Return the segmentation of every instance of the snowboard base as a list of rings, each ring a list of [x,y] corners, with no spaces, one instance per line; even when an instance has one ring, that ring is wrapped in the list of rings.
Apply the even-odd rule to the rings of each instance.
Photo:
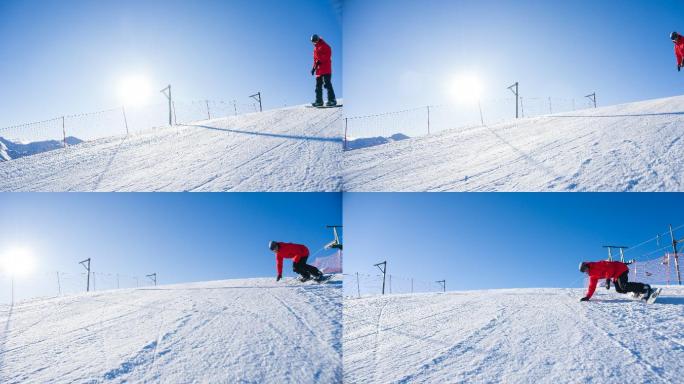
[[[342,104],[338,104],[333,106],[328,106],[322,105],[324,106],[318,106],[308,105],[305,107],[310,108],[316,108],[321,109],[332,108],[336,108],[341,107],[344,105]]]
[[[661,292],[662,290],[662,288],[656,288],[652,293],[648,299],[645,301],[649,304],[653,304],[654,303]]]

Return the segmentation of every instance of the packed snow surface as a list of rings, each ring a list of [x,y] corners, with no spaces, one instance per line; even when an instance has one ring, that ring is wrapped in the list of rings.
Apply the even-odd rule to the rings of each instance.
[[[342,301],[341,282],[336,276],[326,284],[304,283],[288,279],[276,283],[274,279],[247,279],[107,291],[22,302],[13,306],[0,306],[0,383],[122,383],[126,382],[147,383],[339,383],[342,377],[341,338]]]
[[[342,127],[343,108],[326,109],[306,108],[301,106],[199,122],[175,127],[162,127],[131,135],[105,138],[10,161],[0,162],[0,191],[339,191],[341,187]]]
[[[651,305],[624,295],[600,289],[590,302],[578,302],[585,290],[575,289],[516,289],[365,297],[344,300],[344,380],[349,383],[499,383],[670,383],[681,382],[681,375],[684,370],[684,288],[666,286],[657,302]]]
[[[7,161],[44,152],[63,148],[64,144],[64,140],[51,140],[31,142],[27,143],[17,142],[0,137],[0,161]],[[83,141],[75,137],[69,136],[66,139],[66,145],[75,145],[80,143]]]
[[[684,189],[684,96],[674,97],[511,121],[487,126],[448,130],[430,136],[413,138],[372,147],[345,151],[343,173],[344,189],[348,191],[678,191]]]

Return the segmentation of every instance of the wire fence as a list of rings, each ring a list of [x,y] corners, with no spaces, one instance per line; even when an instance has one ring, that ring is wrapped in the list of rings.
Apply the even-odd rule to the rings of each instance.
[[[661,257],[649,260],[633,262],[630,266],[630,280],[651,284],[678,284],[678,277],[676,271],[676,262],[681,262],[683,254],[666,253]]]
[[[88,288],[88,272],[71,272],[53,271],[36,273],[26,277],[13,277],[6,275],[0,276],[0,303],[9,303],[21,300],[69,295],[86,292]],[[154,281],[145,276],[134,276],[114,273],[90,272],[89,291],[101,291],[115,289],[135,288],[154,285]]]
[[[380,137],[387,138],[397,134],[415,137],[427,135],[451,129],[479,126],[515,119],[516,107],[516,98],[510,98],[481,100],[477,103],[467,104],[454,104],[432,105],[398,111],[372,115],[349,117],[345,120],[345,142],[363,138]],[[592,103],[587,99],[560,98],[550,97],[543,98],[535,97],[520,97],[519,102],[519,117],[533,117],[572,111],[593,107]]]
[[[119,107],[95,112],[62,116],[47,120],[21,124],[0,128],[0,138],[8,141],[20,148],[30,143],[34,148],[29,152],[41,152],[34,147],[41,146],[46,150],[72,145],[105,137],[130,134],[156,127],[169,126],[169,109],[168,102],[137,107]],[[259,104],[247,101],[198,100],[200,101],[174,101],[172,105],[172,124],[186,124],[198,121],[209,120],[259,111]]]
[[[351,298],[358,298],[366,296],[381,295],[383,291],[383,274],[374,275],[361,273],[353,273],[351,274],[343,274],[343,282],[344,296]],[[401,294],[425,292],[442,292],[444,288],[440,283],[434,282],[429,282],[408,277],[387,274],[385,278],[385,294]]]

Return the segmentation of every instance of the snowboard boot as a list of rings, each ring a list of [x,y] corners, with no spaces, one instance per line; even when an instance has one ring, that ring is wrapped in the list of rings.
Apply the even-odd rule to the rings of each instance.
[[[337,105],[337,101],[335,100],[329,100],[325,105],[328,107],[332,107]]]
[[[646,285],[645,290],[645,292],[641,298],[646,301],[650,298],[651,294],[654,292],[654,288],[653,290],[650,285]]]
[[[305,282],[311,280],[311,277],[309,276],[303,276],[298,280],[301,282]]]
[[[324,277],[324,276],[321,272],[321,274],[314,277],[314,279],[316,282],[320,282]]]
[[[323,107],[324,105],[323,101],[316,101],[310,104],[314,107]]]

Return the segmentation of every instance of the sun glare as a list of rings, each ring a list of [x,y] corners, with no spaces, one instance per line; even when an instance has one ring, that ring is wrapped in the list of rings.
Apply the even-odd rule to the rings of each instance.
[[[145,104],[150,100],[152,93],[152,88],[151,83],[147,77],[140,75],[133,75],[122,78],[119,82],[119,96],[121,103],[127,106],[140,106]]]
[[[462,104],[470,104],[477,103],[482,96],[483,88],[482,83],[477,75],[470,73],[464,73],[457,76],[454,76],[449,83],[449,87],[448,91],[453,101]]]
[[[4,252],[0,257],[0,269],[3,273],[8,274],[14,277],[20,277],[30,275],[35,268],[35,260],[30,249],[23,247],[14,247],[16,248],[11,248]]]

